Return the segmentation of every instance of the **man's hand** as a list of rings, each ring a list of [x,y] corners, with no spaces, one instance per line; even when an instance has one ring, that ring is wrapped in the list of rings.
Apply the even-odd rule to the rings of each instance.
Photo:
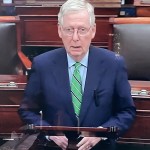
[[[61,150],[66,150],[68,146],[68,140],[66,136],[49,136],[49,139],[53,141],[61,148],[63,149]]]
[[[89,150],[97,144],[101,139],[100,137],[85,137],[77,144],[78,150]]]

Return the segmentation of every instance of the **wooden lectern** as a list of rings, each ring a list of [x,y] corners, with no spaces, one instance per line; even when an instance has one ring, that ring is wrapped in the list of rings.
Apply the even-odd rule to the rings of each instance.
[[[75,127],[57,126],[37,126],[29,125],[26,131],[27,133],[40,132],[43,138],[46,135],[64,135],[64,134],[68,137],[69,141],[68,149],[66,150],[75,150],[78,148],[76,147],[77,143],[81,140],[81,138],[88,136],[86,137],[105,137],[109,139],[116,139],[118,131],[118,128],[114,127],[103,128],[87,127]],[[39,139],[36,144],[43,146],[50,147],[48,148],[55,149],[59,148],[54,142],[50,142],[47,140],[41,140],[39,136]],[[35,147],[34,146],[29,149],[31,150],[35,149]],[[35,143],[34,145],[36,146]]]
[[[7,142],[0,146],[0,149],[8,148],[16,150],[20,150],[24,149],[29,150],[48,150],[46,149],[55,150],[60,150],[61,148],[56,145],[53,141],[48,141],[45,137],[49,135],[54,136],[60,136],[65,135],[68,139],[69,140],[68,143],[69,144],[67,150],[77,150],[76,144],[84,137],[103,137],[103,139],[107,139],[101,143],[105,144],[109,142],[113,141],[119,136],[117,136],[119,129],[116,127],[101,128],[93,127],[79,127],[59,126],[35,126],[31,124],[32,125],[27,125],[20,128],[21,131],[25,133],[23,135],[17,136],[14,135],[11,140]],[[111,145],[112,147],[112,144],[108,144]]]

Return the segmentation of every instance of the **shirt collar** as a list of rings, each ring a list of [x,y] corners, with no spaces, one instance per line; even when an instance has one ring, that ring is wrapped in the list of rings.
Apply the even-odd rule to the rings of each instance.
[[[84,67],[87,67],[88,63],[88,60],[89,50],[80,62]],[[76,62],[71,58],[73,57],[69,57],[71,56],[67,53],[68,65],[69,68],[73,66]]]

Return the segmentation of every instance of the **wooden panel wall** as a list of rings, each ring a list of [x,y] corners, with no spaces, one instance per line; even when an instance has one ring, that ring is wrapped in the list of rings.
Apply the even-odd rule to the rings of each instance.
[[[62,46],[62,42],[58,35],[57,28],[57,16],[59,9],[59,7],[32,7],[29,6],[27,7],[16,6],[16,13],[20,16],[22,29],[22,45],[25,46],[42,46]],[[93,44],[97,46],[104,47],[108,48],[109,30],[109,17],[115,17],[117,16],[119,12],[119,8],[97,8],[99,7],[95,8],[96,19],[97,27],[97,32],[95,37],[91,44]]]

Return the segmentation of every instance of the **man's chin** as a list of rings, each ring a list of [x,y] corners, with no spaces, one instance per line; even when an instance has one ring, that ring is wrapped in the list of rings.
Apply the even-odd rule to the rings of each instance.
[[[71,54],[71,57],[76,61],[80,61],[81,60],[83,56],[82,53],[75,53]]]
[[[70,54],[74,57],[79,57],[83,54],[80,52],[74,52]]]

